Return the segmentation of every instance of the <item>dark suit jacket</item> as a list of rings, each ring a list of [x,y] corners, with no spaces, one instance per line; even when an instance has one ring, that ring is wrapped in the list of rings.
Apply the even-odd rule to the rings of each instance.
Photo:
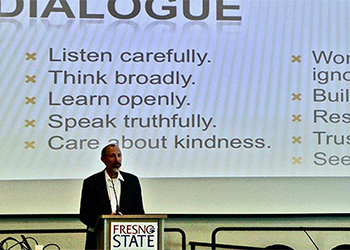
[[[100,215],[109,215],[112,213],[105,179],[105,170],[91,176],[84,180],[81,199],[79,219],[86,225],[91,228],[95,227],[97,220]],[[144,211],[140,184],[138,178],[134,175],[121,171],[120,172],[124,179],[121,183],[120,208],[120,212],[123,214],[144,214]],[[96,249],[96,234],[89,232],[87,234],[86,249]]]

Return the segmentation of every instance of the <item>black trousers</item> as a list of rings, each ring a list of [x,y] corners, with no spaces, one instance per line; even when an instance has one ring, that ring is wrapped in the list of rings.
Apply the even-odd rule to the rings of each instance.
[[[86,235],[86,239],[85,248],[87,250],[96,250],[97,248],[97,237],[96,233],[88,231]]]

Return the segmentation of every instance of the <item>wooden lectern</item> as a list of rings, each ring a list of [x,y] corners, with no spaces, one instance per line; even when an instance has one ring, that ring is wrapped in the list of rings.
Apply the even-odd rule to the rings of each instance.
[[[136,249],[145,250],[163,250],[164,246],[164,220],[168,217],[165,215],[101,215],[99,218],[95,231],[97,234],[97,249],[106,250],[138,250]]]

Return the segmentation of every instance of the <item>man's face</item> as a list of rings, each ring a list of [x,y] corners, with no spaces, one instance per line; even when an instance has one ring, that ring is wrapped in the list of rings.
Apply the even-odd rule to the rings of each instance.
[[[121,167],[122,161],[122,155],[120,149],[116,146],[109,146],[106,150],[106,155],[105,157],[101,157],[102,162],[105,164],[108,172],[117,172],[117,170]]]

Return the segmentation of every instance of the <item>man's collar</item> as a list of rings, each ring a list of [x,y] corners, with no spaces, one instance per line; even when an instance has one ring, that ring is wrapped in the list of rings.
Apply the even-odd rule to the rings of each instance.
[[[124,179],[120,171],[118,169],[118,174],[116,179],[121,180],[119,181],[124,181]],[[105,170],[104,173],[105,171],[105,176],[106,180],[112,179],[108,174],[106,168]]]

